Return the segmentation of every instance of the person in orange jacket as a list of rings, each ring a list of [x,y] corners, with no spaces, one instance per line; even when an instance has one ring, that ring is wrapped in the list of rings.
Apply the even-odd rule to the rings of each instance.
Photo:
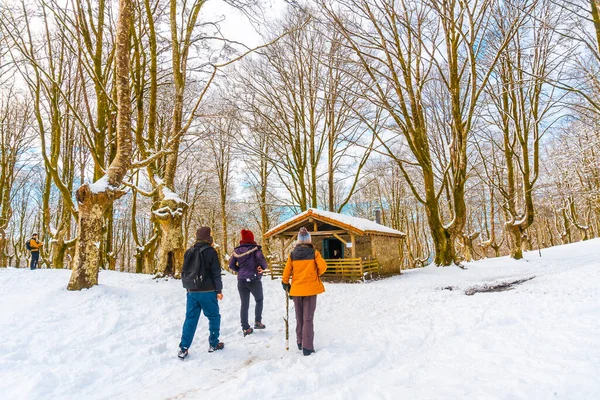
[[[283,287],[293,299],[295,308],[296,320],[296,336],[298,349],[303,351],[304,357],[314,353],[314,314],[316,309],[317,295],[323,293],[325,289],[320,277],[327,269],[327,264],[319,252],[311,245],[311,237],[306,228],[301,228],[298,234],[298,243],[288,258],[282,277],[282,283]],[[292,277],[292,285],[288,283]]]
[[[39,250],[43,245],[43,243],[39,242],[38,239],[38,234],[34,233],[29,241],[29,246],[31,254],[30,269],[34,271],[37,267],[39,259]]]

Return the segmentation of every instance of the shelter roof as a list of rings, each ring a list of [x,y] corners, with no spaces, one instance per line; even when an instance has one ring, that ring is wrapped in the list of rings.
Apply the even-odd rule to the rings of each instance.
[[[285,221],[266,232],[264,236],[266,238],[272,237],[292,229],[297,228],[304,222],[312,218],[317,221],[338,227],[342,229],[362,236],[363,235],[373,234],[398,237],[402,237],[407,236],[403,232],[390,228],[367,219],[311,208]]]

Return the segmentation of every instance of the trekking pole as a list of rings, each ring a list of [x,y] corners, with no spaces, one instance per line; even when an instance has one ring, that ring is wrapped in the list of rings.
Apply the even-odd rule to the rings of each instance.
[[[285,327],[286,351],[289,351],[289,293],[286,289],[286,316],[284,317]]]

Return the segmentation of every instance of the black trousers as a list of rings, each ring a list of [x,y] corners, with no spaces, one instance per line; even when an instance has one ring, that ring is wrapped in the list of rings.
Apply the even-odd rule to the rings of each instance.
[[[250,326],[248,322],[248,315],[250,299],[250,293],[254,297],[255,303],[255,322],[262,322],[263,298],[263,290],[261,281],[257,280],[248,282],[246,281],[238,280],[238,290],[241,301],[241,306],[240,313],[241,325],[243,329],[248,329]]]
[[[31,258],[30,265],[30,269],[33,270],[37,268],[39,257],[39,251],[34,251],[36,252],[31,252]]]

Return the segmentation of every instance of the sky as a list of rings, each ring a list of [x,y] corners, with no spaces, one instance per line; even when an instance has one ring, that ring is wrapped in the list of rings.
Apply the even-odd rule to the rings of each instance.
[[[263,43],[258,32],[263,29],[265,20],[271,20],[276,18],[286,8],[287,4],[284,0],[256,0],[259,4],[261,16],[256,18],[258,20],[253,23],[238,9],[228,4],[228,2],[221,0],[211,0],[206,3],[203,11],[208,20],[222,15],[226,17],[225,21],[221,24],[224,36],[228,39],[243,43],[249,47],[254,47]]]

